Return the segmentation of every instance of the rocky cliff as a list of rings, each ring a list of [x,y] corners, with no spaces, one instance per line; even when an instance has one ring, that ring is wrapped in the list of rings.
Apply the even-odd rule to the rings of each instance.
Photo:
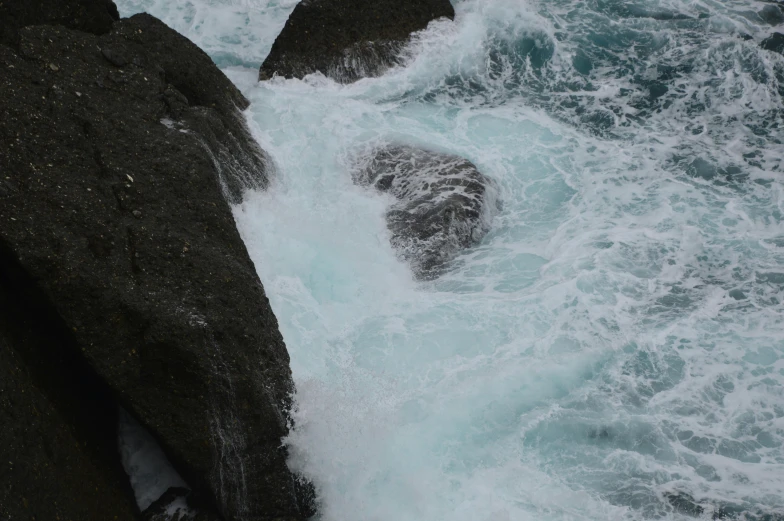
[[[0,513],[14,519],[51,519],[53,501],[61,519],[123,519],[138,514],[117,474],[116,409],[121,405],[152,433],[193,491],[226,519],[302,519],[312,514],[310,488],[289,472],[280,438],[287,433],[289,398],[293,389],[287,352],[263,288],[236,229],[227,199],[238,200],[245,188],[265,186],[270,167],[266,157],[251,138],[239,112],[248,102],[199,48],[148,14],[118,21],[113,3],[102,0],[37,1],[1,5],[0,71],[0,276],[3,281],[0,369],[7,378],[0,379],[0,458],[13,462],[13,472],[0,472]],[[82,501],[89,487],[95,488],[95,502]],[[27,447],[31,456],[18,455],[16,447]],[[24,435],[33,431],[50,445]]]

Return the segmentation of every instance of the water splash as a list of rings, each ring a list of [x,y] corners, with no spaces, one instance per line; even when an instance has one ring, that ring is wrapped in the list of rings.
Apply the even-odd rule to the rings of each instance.
[[[290,435],[291,463],[317,483],[324,520],[689,519],[688,509],[671,498],[692,496],[707,519],[720,507],[726,512],[784,510],[784,304],[784,185],[780,179],[783,58],[757,45],[773,30],[764,4],[751,0],[654,2],[465,0],[456,4],[456,23],[436,22],[415,41],[407,65],[345,87],[320,76],[256,83],[256,69],[291,6],[195,1],[148,5],[158,15],[206,48],[253,102],[247,114],[253,133],[277,165],[278,176],[267,193],[249,193],[234,215],[274,308],[290,352],[298,391],[297,429]],[[480,245],[461,256],[448,273],[431,283],[418,283],[390,246],[384,216],[389,200],[353,185],[349,165],[354,152],[379,140],[402,140],[459,154],[497,181],[505,207]],[[258,25],[221,25],[224,11],[260,17]],[[216,13],[210,26],[183,22],[190,12]],[[237,42],[221,38],[254,33]]]

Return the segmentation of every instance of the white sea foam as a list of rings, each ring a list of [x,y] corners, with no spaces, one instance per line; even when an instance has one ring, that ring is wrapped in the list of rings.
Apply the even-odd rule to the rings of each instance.
[[[123,467],[128,475],[139,508],[143,511],[162,496],[170,487],[189,488],[169,462],[163,451],[151,434],[143,427],[128,413],[121,408],[119,412],[118,441]],[[186,508],[178,502],[169,509]]]
[[[277,164],[277,176],[267,193],[249,193],[234,215],[277,315],[290,353],[298,391],[297,427],[290,437],[291,464],[317,484],[323,520],[687,519],[665,499],[670,493],[687,493],[704,506],[705,519],[720,505],[733,504],[744,510],[784,508],[784,190],[781,146],[783,57],[757,47],[772,29],[754,16],[764,5],[751,0],[630,2],[467,0],[457,3],[456,23],[436,22],[415,40],[408,65],[351,85],[339,85],[322,76],[256,83],[256,68],[233,66],[260,62],[292,5],[194,0],[145,5],[208,50],[253,102],[247,116],[255,136]],[[398,139],[462,155],[499,183],[503,209],[480,245],[462,255],[450,272],[432,283],[418,284],[390,246],[384,216],[389,199],[354,185],[348,165],[354,152],[376,141]],[[259,18],[238,30],[226,12]],[[212,22],[183,26],[192,11]]]

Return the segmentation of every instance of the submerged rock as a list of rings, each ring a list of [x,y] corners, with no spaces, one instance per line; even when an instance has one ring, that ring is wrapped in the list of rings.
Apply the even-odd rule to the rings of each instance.
[[[784,33],[780,33],[776,32],[778,33],[774,33],[764,40],[760,44],[762,48],[768,50],[782,54],[784,54]]]
[[[704,513],[704,507],[697,503],[692,496],[684,492],[671,492],[665,494],[665,498],[675,511],[679,513],[696,517]]]
[[[374,186],[377,190],[393,195],[397,200],[387,212],[387,224],[392,235],[391,242],[403,258],[409,261],[416,276],[423,279],[432,279],[441,274],[449,261],[453,260],[460,251],[477,243],[488,231],[490,222],[498,207],[498,191],[494,181],[481,173],[474,164],[462,157],[406,145],[395,144],[378,148],[362,159],[354,179],[358,184]]]
[[[764,510],[750,505],[736,504],[728,502],[718,502],[710,500],[699,502],[689,494],[681,491],[672,491],[664,494],[664,498],[672,509],[677,513],[697,518],[704,519],[706,514],[710,516],[710,520],[741,521],[784,521],[784,513],[780,510]]]
[[[768,4],[757,13],[761,20],[770,25],[778,25],[784,23],[784,5]]]
[[[236,227],[226,197],[237,201],[246,187],[265,187],[268,165],[238,111],[248,102],[200,49],[150,15],[139,15],[115,22],[109,31],[97,35],[56,25],[18,26],[14,43],[0,46],[0,177],[0,276],[10,280],[25,278],[29,283],[17,292],[30,301],[30,331],[60,325],[51,342],[8,341],[21,362],[0,359],[0,377],[9,372],[8,363],[28,368],[32,378],[18,372],[29,393],[44,392],[59,416],[37,423],[30,415],[46,407],[15,402],[0,408],[0,421],[29,426],[29,431],[2,426],[0,442],[28,446],[37,442],[31,431],[40,427],[44,440],[59,435],[65,422],[64,442],[51,442],[55,455],[20,462],[28,479],[0,471],[0,512],[13,499],[12,519],[29,517],[28,503],[44,505],[54,498],[67,519],[126,519],[121,502],[130,498],[129,487],[106,477],[118,464],[115,411],[119,403],[151,432],[193,492],[229,520],[303,519],[312,515],[311,490],[288,471],[280,438],[286,435],[292,383],[288,355],[274,315]],[[55,355],[68,357],[94,382],[82,393],[100,402],[83,414],[70,413],[83,399],[75,385],[56,384],[68,366],[37,369]],[[92,442],[86,430],[108,422],[112,448],[104,459],[85,457],[78,444]],[[99,482],[95,489],[107,497],[94,508],[78,491]],[[39,519],[56,519],[41,505]]]
[[[319,72],[340,82],[349,83],[364,77],[379,75],[389,67],[400,63],[400,52],[409,40],[412,33],[426,28],[429,22],[441,17],[454,19],[454,10],[449,0],[302,0],[294,9],[260,69],[259,80],[266,80],[278,75],[288,78],[301,78],[310,73]]]

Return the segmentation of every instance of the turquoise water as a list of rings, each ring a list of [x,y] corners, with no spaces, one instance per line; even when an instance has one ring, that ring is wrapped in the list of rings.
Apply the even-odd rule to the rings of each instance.
[[[784,512],[784,164],[784,57],[759,49],[759,42],[774,30],[769,4],[755,1],[464,0],[456,4],[456,22],[436,22],[414,40],[408,65],[345,87],[323,77],[256,83],[257,69],[296,2],[257,0],[120,0],[122,14],[148,10],[203,47],[253,102],[246,114],[253,133],[277,166],[270,191],[248,194],[234,215],[271,301],[290,352],[297,386],[296,428],[287,441],[293,455],[289,464],[315,481],[324,521],[406,521],[691,519],[667,495],[687,494],[704,507],[700,517],[710,520],[715,510]],[[459,257],[452,270],[434,282],[419,283],[390,247],[384,217],[388,199],[351,184],[352,158],[365,147],[387,139],[400,139],[464,155],[499,183],[503,208],[482,243]]]

